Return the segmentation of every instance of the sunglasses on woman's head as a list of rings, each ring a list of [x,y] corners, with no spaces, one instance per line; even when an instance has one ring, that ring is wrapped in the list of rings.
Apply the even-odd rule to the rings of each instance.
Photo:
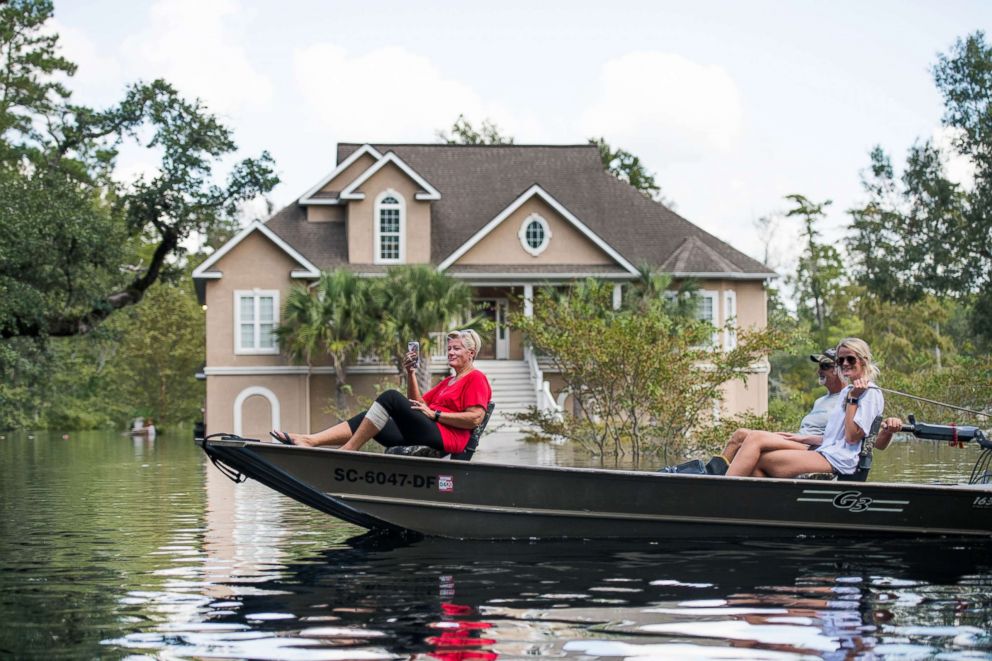
[[[855,366],[858,361],[858,357],[851,355],[846,356],[838,356],[836,360],[837,364],[841,366],[846,364],[850,366]]]

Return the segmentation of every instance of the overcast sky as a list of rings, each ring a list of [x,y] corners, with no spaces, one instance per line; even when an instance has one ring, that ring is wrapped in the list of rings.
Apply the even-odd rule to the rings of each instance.
[[[77,102],[106,106],[119,99],[127,82],[165,77],[187,95],[200,97],[233,128],[243,157],[267,149],[275,158],[283,183],[271,194],[277,208],[292,201],[332,170],[337,142],[431,142],[462,113],[477,124],[487,117],[519,143],[575,144],[597,135],[640,156],[682,216],[760,260],[764,248],[753,225],[754,219],[786,209],[783,195],[800,192],[815,201],[834,200],[824,234],[834,240],[848,221],[845,211],[862,199],[859,177],[873,145],[880,144],[900,163],[915,140],[939,137],[942,105],[929,73],[938,52],[946,52],[956,38],[992,27],[992,1],[681,1],[613,2],[506,0],[500,2],[276,0],[56,0],[55,21],[66,55],[81,66],[72,84]],[[776,236],[774,266],[782,267],[795,248],[795,226],[783,224]],[[121,166],[132,172],[148,167],[139,156],[128,154]]]

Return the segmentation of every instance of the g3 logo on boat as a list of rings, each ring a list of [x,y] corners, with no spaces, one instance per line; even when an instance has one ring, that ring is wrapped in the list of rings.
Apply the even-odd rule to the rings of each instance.
[[[860,512],[868,510],[872,502],[872,499],[861,495],[860,491],[845,491],[834,497],[833,502],[834,506],[841,509],[846,509],[852,512]]]

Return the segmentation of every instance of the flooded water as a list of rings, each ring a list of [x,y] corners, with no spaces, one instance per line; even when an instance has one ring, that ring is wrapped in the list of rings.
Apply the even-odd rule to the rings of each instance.
[[[209,465],[185,434],[149,440],[86,432],[72,435],[8,435],[0,440],[0,658],[491,659],[531,658],[950,659],[992,658],[992,543],[941,540],[829,542],[823,540],[600,543],[483,543],[428,540],[410,544],[372,538],[252,482],[235,485]],[[957,480],[967,475],[977,453],[919,442],[897,444],[877,456],[873,479]],[[591,463],[562,447],[521,444],[513,438],[494,436],[477,458],[520,463]]]

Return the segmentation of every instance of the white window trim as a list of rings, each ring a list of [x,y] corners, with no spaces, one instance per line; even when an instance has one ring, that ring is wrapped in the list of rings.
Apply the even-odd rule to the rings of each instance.
[[[269,402],[271,411],[271,427],[278,430],[281,426],[281,414],[280,403],[276,395],[270,389],[260,386],[251,386],[241,391],[235,400],[233,406],[234,428],[234,434],[240,437],[243,433],[243,405],[248,398],[255,395],[263,397]]]
[[[518,232],[518,237],[524,250],[531,255],[536,257],[546,250],[550,242],[552,235],[549,225],[543,217],[536,213],[532,213],[524,219]],[[535,221],[541,225],[544,232],[544,240],[541,245],[535,248],[530,246],[526,239],[526,231],[528,226]]]
[[[736,322],[737,312],[736,291],[732,290],[725,290],[723,298],[724,302],[723,311],[724,317],[723,322],[725,326],[724,331],[724,350],[728,351],[735,348],[737,344]]]
[[[396,264],[405,263],[406,211],[405,198],[393,189],[387,189],[379,194],[376,198],[374,206],[373,219],[374,231],[373,264]],[[381,236],[380,227],[380,212],[382,205],[382,200],[390,196],[398,200],[399,204],[399,257],[395,259],[388,259],[382,258],[380,240]]]
[[[269,296],[273,298],[274,319],[273,320],[274,326],[278,326],[280,313],[280,292],[276,290],[268,290],[254,289],[250,290],[234,290],[233,320],[234,324],[234,354],[239,355],[274,355],[279,353],[278,342],[271,348],[254,346],[245,348],[241,344],[241,333],[240,302],[243,297],[252,297],[255,305],[255,330],[254,335],[256,343],[260,338],[258,303],[260,297]]]
[[[710,321],[714,328],[711,339],[711,346],[717,349],[720,345],[720,334],[718,330],[721,324],[720,313],[721,313],[719,292],[715,290],[699,290],[698,295],[700,299],[705,298],[710,300],[713,312],[713,317]]]

